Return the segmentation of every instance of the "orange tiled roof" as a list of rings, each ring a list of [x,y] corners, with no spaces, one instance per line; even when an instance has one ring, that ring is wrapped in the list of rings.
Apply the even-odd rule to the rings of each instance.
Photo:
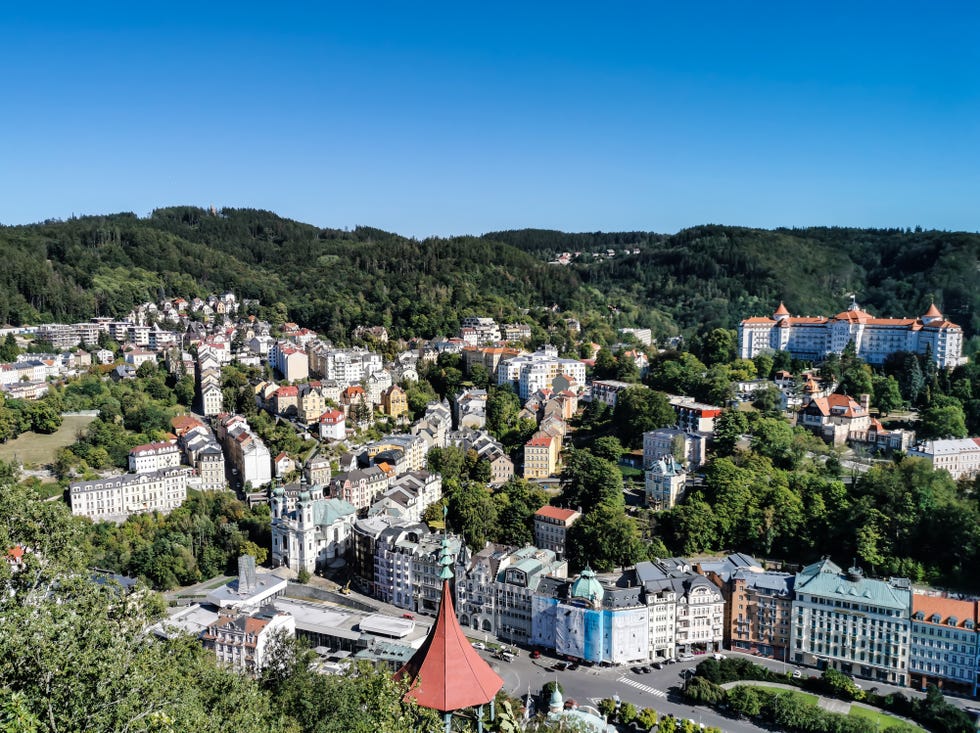
[[[535,516],[539,516],[559,520],[565,523],[579,512],[569,509],[565,509],[548,505],[545,505],[535,512]]]
[[[913,594],[912,609],[913,615],[919,612],[924,613],[924,622],[929,622],[932,616],[938,614],[941,624],[948,625],[948,620],[952,617],[957,619],[957,626],[962,627],[965,621],[972,620],[976,626],[979,620],[978,615],[978,602],[946,598],[921,594]]]

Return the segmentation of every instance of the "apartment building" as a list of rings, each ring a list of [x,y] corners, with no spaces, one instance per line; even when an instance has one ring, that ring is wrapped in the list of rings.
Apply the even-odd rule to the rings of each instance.
[[[564,557],[567,531],[581,516],[580,511],[545,505],[534,513],[534,538],[536,547],[554,552],[559,559]]]

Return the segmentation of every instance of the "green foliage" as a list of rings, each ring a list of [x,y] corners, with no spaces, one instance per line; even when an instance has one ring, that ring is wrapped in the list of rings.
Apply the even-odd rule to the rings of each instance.
[[[748,431],[748,420],[745,413],[730,408],[723,411],[715,421],[715,451],[718,456],[730,456],[734,451],[737,443],[741,436]]]
[[[561,475],[561,504],[571,508],[578,508],[587,513],[600,504],[622,508],[624,504],[622,475],[618,467],[610,461],[583,450],[567,450],[564,455],[564,463]]]
[[[624,446],[635,448],[642,446],[643,433],[662,427],[674,424],[676,417],[665,395],[659,392],[641,387],[633,387],[620,392],[617,396],[613,419],[618,435]]]
[[[684,689],[685,696],[693,702],[713,706],[722,703],[725,699],[726,694],[723,688],[702,676],[696,676],[689,681]]]
[[[186,502],[167,516],[152,514],[133,515],[120,525],[105,523],[88,524],[88,539],[93,549],[93,561],[99,566],[124,574],[144,577],[156,588],[167,589],[200,581],[234,569],[239,554],[263,554],[271,544],[268,518],[258,510],[250,510],[229,492],[190,492]]]
[[[921,413],[918,425],[918,435],[923,438],[962,438],[967,436],[966,417],[963,408],[958,404],[933,405]]]
[[[600,504],[582,517],[569,528],[566,538],[566,555],[571,569],[577,571],[588,565],[598,572],[609,572],[616,568],[629,566],[647,558],[646,549],[641,540],[635,520],[623,513],[621,508]]]
[[[298,733],[305,730],[407,733],[418,731],[437,733],[442,728],[438,714],[403,701],[406,685],[394,681],[387,672],[361,666],[346,676],[323,675],[311,669],[312,654],[299,643],[282,640],[272,646],[273,662],[259,682],[219,666],[198,640],[186,635],[163,641],[143,631],[162,611],[158,596],[140,588],[125,596],[117,585],[93,583],[84,568],[91,564],[83,520],[71,516],[64,504],[43,501],[28,488],[13,483],[14,475],[8,466],[0,463],[0,548],[17,543],[29,548],[23,570],[12,574],[7,563],[0,563],[0,578],[6,590],[0,597],[0,681],[0,730],[24,733],[44,731],[131,731],[139,733],[178,731],[265,733]]]

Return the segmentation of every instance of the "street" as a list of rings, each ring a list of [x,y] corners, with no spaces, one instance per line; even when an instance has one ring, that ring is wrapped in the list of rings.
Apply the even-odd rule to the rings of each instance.
[[[602,698],[613,698],[616,694],[624,702],[630,702],[639,708],[650,707],[660,714],[671,713],[675,718],[691,719],[706,726],[715,726],[728,733],[755,733],[764,730],[748,721],[728,718],[709,708],[697,707],[681,702],[680,689],[683,684],[682,671],[693,669],[703,656],[694,661],[681,662],[644,674],[633,673],[629,666],[607,667],[580,667],[573,671],[555,671],[550,668],[560,660],[549,654],[542,654],[540,659],[532,660],[523,648],[518,657],[509,663],[495,659],[490,652],[480,652],[504,681],[504,690],[516,697],[525,697],[529,690],[533,697],[539,695],[546,682],[556,680],[562,687],[565,700],[573,699],[581,703],[595,706]]]

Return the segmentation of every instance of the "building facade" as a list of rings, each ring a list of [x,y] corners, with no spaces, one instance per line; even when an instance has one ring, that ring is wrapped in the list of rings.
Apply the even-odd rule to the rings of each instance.
[[[554,552],[559,559],[564,557],[567,530],[582,516],[580,511],[545,505],[535,512],[533,519],[534,523],[534,535],[536,547]]]
[[[297,572],[304,570],[310,573],[328,566],[330,562],[344,557],[348,550],[356,512],[355,507],[339,499],[313,499],[308,491],[301,493],[293,510],[287,510],[283,487],[274,488],[271,504],[272,561],[275,566],[286,566]]]
[[[901,351],[923,354],[930,353],[939,368],[951,368],[961,363],[963,336],[962,327],[948,321],[934,304],[919,318],[877,318],[864,311],[853,300],[848,309],[832,317],[793,317],[781,302],[772,317],[754,317],[742,321],[739,326],[739,357],[750,358],[768,351],[788,351],[794,358],[806,361],[820,361],[831,353],[842,354],[849,342],[853,342],[857,356],[871,364],[882,364],[890,354]]]
[[[129,474],[73,483],[68,486],[72,513],[77,516],[86,516],[96,520],[120,520],[133,514],[155,511],[167,513],[180,506],[186,498],[187,490],[188,468],[176,467],[138,474]]]
[[[911,596],[910,583],[899,580],[888,582],[864,578],[860,571],[853,568],[846,573],[827,558],[805,568],[796,575],[791,631],[790,652],[792,662],[820,668],[832,667],[849,674],[891,684],[904,685],[908,683]]]

